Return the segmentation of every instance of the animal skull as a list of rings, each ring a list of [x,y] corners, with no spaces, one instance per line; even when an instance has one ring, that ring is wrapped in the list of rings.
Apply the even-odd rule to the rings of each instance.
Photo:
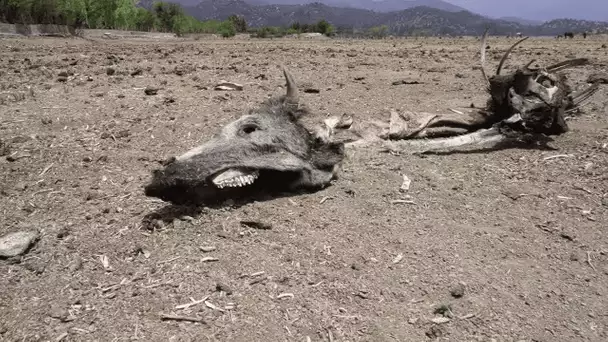
[[[219,134],[203,144],[194,148],[179,156],[172,158],[163,169],[153,171],[152,181],[145,187],[145,194],[176,204],[199,204],[219,201],[229,198],[236,198],[281,192],[322,188],[328,186],[331,180],[335,178],[339,166],[344,156],[344,143],[332,142],[329,136],[320,136],[309,132],[299,120],[309,112],[300,102],[297,88],[293,78],[287,70],[283,69],[287,85],[286,95],[269,99],[240,118],[224,127]]]

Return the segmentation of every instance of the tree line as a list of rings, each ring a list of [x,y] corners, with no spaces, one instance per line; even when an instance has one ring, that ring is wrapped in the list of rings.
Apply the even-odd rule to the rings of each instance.
[[[252,31],[252,36],[257,38],[280,37],[293,34],[310,33],[320,33],[329,36],[334,35],[336,31],[333,25],[323,19],[316,23],[308,24],[296,22],[288,27],[274,27],[270,26],[262,27]]]
[[[238,32],[249,32],[254,37],[262,38],[269,37],[278,37],[290,34],[310,33],[315,32],[330,36],[336,33],[335,27],[325,20],[310,24],[296,22],[288,27],[264,27],[253,29],[248,27],[247,23],[243,17],[232,15],[225,21],[213,20],[201,21],[187,14],[179,4],[157,1],[145,7],[138,6],[139,0],[0,0],[0,21],[15,24],[46,24],[65,25],[77,29],[109,29],[143,31],[172,32],[181,35],[191,33],[202,33],[219,34],[225,37],[232,37]]]
[[[177,4],[159,1],[153,3],[151,10],[137,5],[139,0],[0,0],[0,21],[16,24],[49,24],[66,25],[79,28],[102,29],[112,29],[146,31],[173,32],[179,35],[190,33],[215,33],[227,37],[233,36],[238,32],[247,32],[247,27],[245,20],[241,17],[233,16],[224,21],[212,20],[200,21],[186,14],[181,6]]]

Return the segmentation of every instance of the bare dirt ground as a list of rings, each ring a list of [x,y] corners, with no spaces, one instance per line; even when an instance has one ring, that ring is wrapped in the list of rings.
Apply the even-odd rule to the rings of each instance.
[[[482,153],[418,156],[384,154],[369,150],[357,151],[345,161],[341,178],[323,191],[220,209],[203,208],[201,214],[147,221],[168,204],[143,196],[143,187],[160,161],[190,149],[270,95],[282,94],[284,82],[278,63],[285,63],[300,85],[321,91],[301,94],[320,121],[328,115],[351,114],[357,120],[388,119],[388,109],[444,112],[450,107],[482,106],[485,100],[476,39],[330,40],[97,40],[46,38],[7,38],[0,41],[0,137],[6,148],[0,160],[0,235],[24,229],[40,230],[40,239],[23,257],[0,260],[0,341],[308,341],[567,341],[608,341],[608,145],[607,88],[602,89],[580,115],[570,121],[571,131],[549,144],[557,150],[513,149]],[[534,58],[544,65],[572,57],[590,57],[595,64],[570,73],[572,81],[582,81],[593,71],[607,71],[606,38],[564,40],[531,38],[513,53],[507,71]],[[513,40],[490,38],[489,63],[493,68]],[[244,91],[213,91],[213,86],[222,79],[244,84]],[[204,319],[205,323],[161,320],[160,313]],[[271,227],[263,230],[242,225],[240,220],[256,220]],[[403,173],[413,181],[408,194],[399,191]],[[410,194],[416,204],[390,204]],[[143,93],[147,86],[160,88],[155,96]],[[175,306],[208,299],[182,310]],[[402,79],[420,84],[391,84]]]

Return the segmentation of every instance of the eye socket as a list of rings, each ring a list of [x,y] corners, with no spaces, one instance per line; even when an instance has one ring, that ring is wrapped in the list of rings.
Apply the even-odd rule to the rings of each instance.
[[[242,129],[242,132],[246,134],[250,134],[253,132],[258,130],[260,128],[256,125],[252,124],[247,124],[249,125],[245,125]]]

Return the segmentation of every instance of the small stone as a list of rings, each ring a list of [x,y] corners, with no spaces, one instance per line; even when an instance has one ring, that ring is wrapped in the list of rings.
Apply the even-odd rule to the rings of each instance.
[[[187,223],[179,219],[175,218],[173,221],[173,227],[178,230],[185,229]]]
[[[433,339],[437,339],[443,336],[444,334],[443,330],[440,326],[436,325],[433,325],[425,334],[428,338]]]
[[[92,161],[92,158],[88,156],[87,156],[83,158],[83,162],[87,162],[87,163]]]
[[[215,251],[216,249],[216,247],[212,246],[200,246],[199,248],[201,251],[205,253]]]
[[[578,254],[574,252],[570,254],[570,261],[579,261],[580,259]]]
[[[444,317],[448,318],[452,318],[452,312],[451,305],[449,304],[443,304],[434,309],[434,314],[438,314],[443,316]]]
[[[11,151],[10,150],[10,146],[6,143],[1,140],[0,141],[0,156],[4,156],[9,155]]]
[[[155,95],[157,94],[159,89],[157,88],[151,87],[149,86],[144,89],[145,94],[150,96],[151,95]]]
[[[56,237],[59,239],[63,239],[70,235],[70,231],[69,227],[61,227],[56,234]]]
[[[27,188],[28,187],[26,183],[20,182],[19,182],[15,185],[15,189],[21,191],[25,191]]]
[[[39,237],[38,232],[30,231],[20,231],[18,232],[10,233],[0,237],[0,257],[7,258],[17,256],[25,253],[28,249]]]
[[[130,74],[132,77],[140,75],[143,73],[143,70],[139,68],[136,68],[135,70],[130,73]]]
[[[248,220],[241,220],[240,223],[245,226],[251,228],[261,230],[270,230],[272,229],[272,225],[270,224],[258,221]]]
[[[113,68],[109,67],[106,70],[106,74],[109,76],[114,75],[116,72],[117,71]]]
[[[220,292],[224,292],[228,295],[231,295],[233,292],[231,288],[225,284],[221,283],[218,282],[216,285],[216,291]]]
[[[361,268],[362,268],[360,264],[356,263],[352,263],[354,264],[351,264],[351,269],[356,270],[361,270]]]
[[[124,129],[117,132],[115,136],[117,138],[125,138],[129,136],[130,135],[130,131],[128,129]]]
[[[52,305],[49,311],[48,315],[51,317],[65,322],[67,319],[69,315],[68,310],[64,307],[57,305]]]
[[[69,75],[67,71],[62,71],[58,73],[58,76],[61,77],[66,77],[66,79]]]
[[[564,239],[570,241],[574,241],[575,239],[575,238],[574,234],[568,231],[562,231],[559,236]]]
[[[464,284],[460,283],[459,283],[450,290],[451,295],[455,298],[460,298],[464,296],[465,292],[465,288]]]
[[[58,82],[62,82],[63,83],[67,82],[68,78],[63,76],[59,76],[57,79]]]
[[[608,84],[608,73],[597,72],[599,73],[594,73],[588,76],[587,81],[589,83],[593,83]]]
[[[443,324],[451,321],[451,319],[446,317],[436,317],[430,320],[433,321],[431,322],[438,324]]]
[[[46,264],[43,260],[36,258],[32,258],[27,260],[23,263],[24,268],[38,275],[43,274],[46,268]]]
[[[81,269],[82,267],[82,259],[80,256],[76,255],[73,260],[72,260],[68,266],[68,270],[73,273]]]

